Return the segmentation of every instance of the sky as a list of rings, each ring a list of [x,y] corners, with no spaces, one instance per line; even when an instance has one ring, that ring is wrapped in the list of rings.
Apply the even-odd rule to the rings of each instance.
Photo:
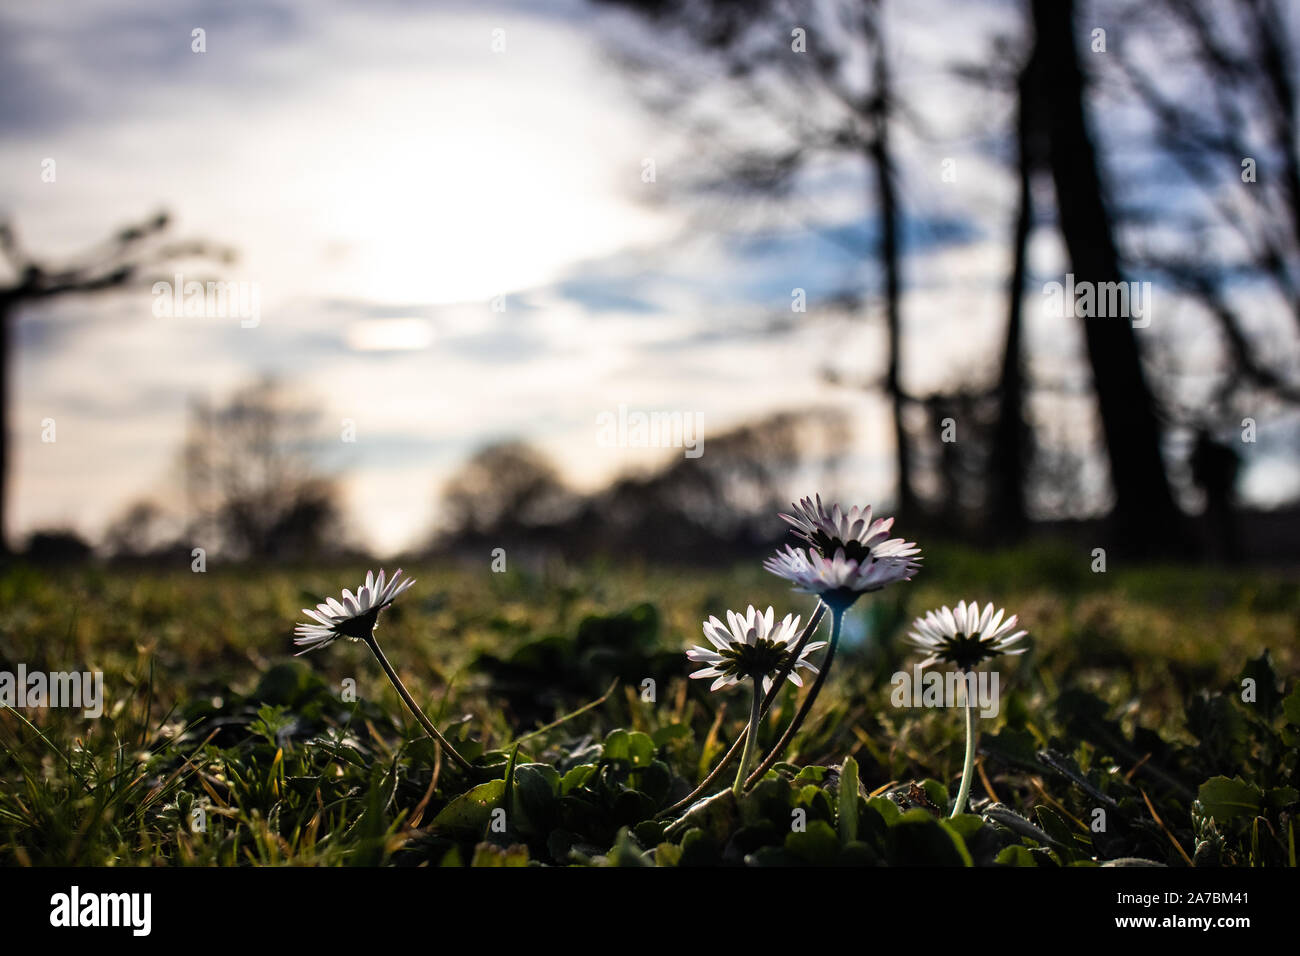
[[[863,378],[880,371],[884,344],[878,326],[818,308],[791,313],[791,289],[818,294],[872,279],[837,239],[864,218],[858,184],[834,169],[817,186],[812,218],[750,230],[725,223],[703,230],[690,210],[659,195],[686,173],[681,130],[646,108],[607,53],[629,22],[583,3],[370,3],[282,0],[256,4],[85,0],[74,4],[7,4],[0,18],[0,209],[38,258],[64,262],[122,226],[163,207],[174,216],[174,235],[230,244],[240,256],[220,277],[256,285],[259,317],[158,315],[151,290],[61,300],[22,312],[11,433],[17,457],[10,504],[15,533],[65,525],[93,538],[134,499],[177,494],[176,455],[191,398],[221,399],[264,373],[276,375],[321,410],[354,528],[380,554],[415,544],[438,521],[438,487],[480,445],[521,436],[547,452],[574,485],[587,489],[680,451],[605,447],[597,440],[597,417],[620,407],[694,413],[706,435],[786,407],[842,407],[855,422],[847,491],[876,500],[892,489],[887,408],[858,390],[827,383],[825,367]],[[900,169],[927,187],[907,208],[918,238],[909,259],[908,334],[926,347],[907,350],[905,374],[922,389],[954,373],[989,377],[1001,348],[1011,180],[987,154],[971,115],[1005,123],[997,103],[941,72],[942,51],[924,10],[897,25],[895,53],[903,85],[939,139],[900,135]],[[1031,309],[1029,343],[1041,368],[1078,364],[1078,329]],[[993,0],[954,8],[973,57],[1006,8]],[[1246,474],[1262,501],[1300,486],[1295,470],[1273,460]],[[1060,264],[1059,242],[1047,233],[1034,238],[1034,265],[1049,274]],[[936,188],[941,159],[955,157],[963,174],[947,190]],[[211,277],[212,268],[186,262],[183,279]],[[656,161],[656,181],[643,181],[646,159]],[[42,441],[46,420],[56,422],[56,441]]]

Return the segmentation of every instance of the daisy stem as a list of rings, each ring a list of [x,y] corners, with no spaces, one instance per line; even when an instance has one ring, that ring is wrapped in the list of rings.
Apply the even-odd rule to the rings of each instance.
[[[835,655],[841,631],[841,626],[844,610],[841,606],[832,607],[832,631],[826,655],[820,666],[818,675],[795,716],[781,737],[746,781],[745,787],[752,787],[767,771],[775,763],[800,727],[813,705],[828,674]]]
[[[955,817],[963,812],[967,801],[972,784],[976,746],[975,715],[969,681],[963,681],[965,704],[966,748],[962,777],[956,801],[951,816]]]
[[[762,717],[766,715],[774,703],[793,665],[817,629],[827,609],[825,603],[820,603],[799,638],[788,662],[775,677],[772,688],[765,694],[762,710]],[[740,752],[749,735],[747,726],[733,743],[719,762],[694,791],[670,807],[660,812],[659,817],[667,817],[689,806],[709,789]]]
[[[372,634],[366,641],[376,658],[407,707],[416,718],[428,735],[444,749],[459,768],[468,773],[472,771],[472,766],[437,729],[420,708],[405,687]]]
[[[737,798],[741,796],[749,767],[753,760],[758,733],[764,695],[760,680],[755,676],[752,698],[750,718],[745,739],[745,743],[737,776],[732,788],[733,792]]]

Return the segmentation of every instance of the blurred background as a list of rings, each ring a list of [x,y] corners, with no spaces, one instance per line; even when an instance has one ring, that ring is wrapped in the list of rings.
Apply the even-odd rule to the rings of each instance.
[[[7,437],[0,445],[0,547],[38,559],[188,560],[194,547],[235,561],[509,552],[523,561],[603,555],[701,563],[753,558],[784,533],[775,512],[801,494],[875,505],[910,539],[948,538],[988,548],[1047,536],[1145,558],[1295,563],[1300,515],[1300,163],[1296,11],[1280,0],[934,0],[783,3],[766,0],[558,0],[554,3],[118,2],[7,6],[0,14],[0,383]],[[1074,304],[1065,290],[1099,289],[1112,310]]]

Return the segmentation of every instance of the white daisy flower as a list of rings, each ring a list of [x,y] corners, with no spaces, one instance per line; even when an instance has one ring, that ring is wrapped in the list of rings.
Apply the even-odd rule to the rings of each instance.
[[[924,667],[942,660],[964,671],[969,670],[984,661],[1000,655],[1015,655],[1025,652],[1026,647],[1014,647],[1028,632],[1023,630],[1013,632],[1018,619],[1015,614],[1004,620],[1004,609],[995,610],[989,602],[981,613],[977,602],[959,602],[955,610],[945,606],[927,613],[924,618],[917,618],[907,639],[911,645],[930,654],[920,665]]]
[[[831,558],[840,550],[844,551],[846,559],[860,562],[870,558],[913,558],[921,553],[914,542],[908,542],[901,538],[889,538],[888,533],[894,522],[894,518],[873,518],[872,508],[868,505],[864,510],[855,505],[845,512],[838,503],[827,510],[818,494],[815,499],[806,497],[792,507],[795,513],[791,515],[783,513],[779,516],[793,527],[794,532],[825,558]]]
[[[909,555],[893,555],[859,560],[848,558],[843,548],[836,549],[833,558],[827,559],[815,549],[797,549],[787,545],[784,552],[780,551],[765,561],[763,568],[794,583],[796,591],[818,595],[830,607],[844,609],[851,605],[861,594],[876,591],[896,582],[910,579],[919,567]]]
[[[403,572],[399,569],[385,582],[385,572],[381,569],[377,578],[372,571],[368,571],[365,582],[354,595],[346,588],[342,593],[341,600],[329,597],[314,610],[303,609],[303,613],[312,619],[312,623],[299,623],[295,628],[295,644],[304,648],[298,655],[322,648],[341,637],[359,640],[370,638],[380,611],[387,607],[415,582],[411,579],[398,580]]]
[[[726,626],[714,615],[703,624],[703,632],[713,648],[697,646],[686,651],[689,660],[708,666],[691,674],[691,678],[715,678],[710,690],[737,684],[748,678],[761,679],[764,695],[771,689],[774,675],[786,666],[790,659],[800,631],[800,616],[788,615],[777,623],[772,606],[760,614],[751,604],[744,616],[728,610]],[[825,646],[825,642],[809,642],[788,672],[788,679],[798,687],[804,683],[797,672],[801,667],[815,674],[819,669],[804,658],[811,653]]]

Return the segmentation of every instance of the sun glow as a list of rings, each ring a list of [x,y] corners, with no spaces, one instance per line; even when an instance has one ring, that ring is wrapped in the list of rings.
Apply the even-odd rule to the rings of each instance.
[[[428,348],[434,340],[434,329],[429,321],[418,318],[364,319],[350,324],[345,333],[345,339],[349,347],[358,351],[408,351]]]
[[[438,304],[478,301],[553,281],[575,263],[648,238],[659,231],[659,216],[634,200],[640,167],[629,161],[625,183],[611,169],[608,142],[600,142],[588,116],[574,109],[528,102],[515,88],[499,111],[483,106],[490,91],[480,91],[472,107],[462,102],[408,100],[399,104],[369,95],[372,111],[342,143],[334,136],[317,154],[328,158],[311,173],[317,231],[331,237],[340,252],[330,282],[338,293],[380,302]]]

